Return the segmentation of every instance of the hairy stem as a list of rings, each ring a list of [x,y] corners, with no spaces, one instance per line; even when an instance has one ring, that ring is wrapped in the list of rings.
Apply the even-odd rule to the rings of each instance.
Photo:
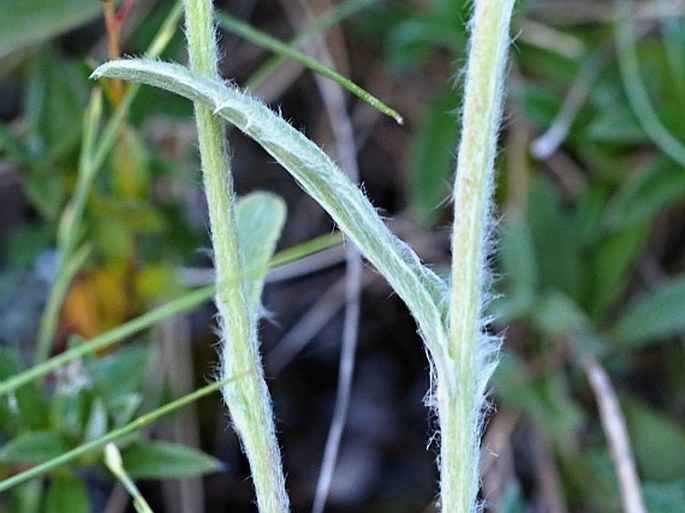
[[[207,199],[218,289],[215,301],[219,312],[222,341],[222,376],[242,373],[249,369],[255,369],[244,381],[228,383],[223,389],[223,395],[251,467],[259,510],[263,513],[283,513],[289,509],[270,401],[262,369],[256,333],[256,316],[249,311],[244,284],[236,289],[221,286],[237,276],[243,277],[243,264],[238,244],[232,180],[225,144],[225,130],[222,123],[206,106],[196,103],[195,111],[205,190]],[[191,68],[202,76],[214,79],[218,78],[216,44],[211,0],[185,0],[186,30]]]
[[[486,333],[483,312],[487,282],[486,258],[491,197],[494,186],[494,161],[501,109],[509,23],[514,1],[477,0],[475,4],[465,86],[461,139],[453,195],[455,206],[455,215],[452,233],[452,280],[451,284],[448,345],[443,365],[437,365],[437,399],[441,438],[440,460],[441,508],[445,513],[479,511],[477,500],[480,440],[486,385],[496,363],[497,340]]]

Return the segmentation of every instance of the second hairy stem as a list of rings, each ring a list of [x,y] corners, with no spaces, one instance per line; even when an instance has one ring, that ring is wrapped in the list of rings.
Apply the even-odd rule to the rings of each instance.
[[[233,187],[225,141],[225,130],[221,121],[206,107],[196,103],[195,110],[205,189],[207,199],[218,289],[216,298],[222,341],[222,377],[251,371],[244,380],[227,384],[222,391],[234,424],[250,463],[259,509],[263,513],[284,513],[289,509],[268,392],[264,378],[257,341],[254,313],[249,310],[242,279],[238,288],[222,286],[243,275],[243,264],[237,237]],[[186,29],[191,68],[210,79],[218,77],[212,2],[208,0],[184,0],[186,19]]]
[[[495,366],[498,341],[487,334],[483,312],[488,282],[486,257],[489,233],[489,213],[494,184],[494,162],[501,109],[509,23],[515,0],[476,0],[474,11],[465,86],[462,120],[462,131],[454,189],[455,217],[452,232],[452,279],[450,295],[449,340],[445,351],[436,357],[437,385],[437,401],[441,438],[441,510],[445,513],[463,513],[479,511],[477,500],[480,440],[487,382]]]

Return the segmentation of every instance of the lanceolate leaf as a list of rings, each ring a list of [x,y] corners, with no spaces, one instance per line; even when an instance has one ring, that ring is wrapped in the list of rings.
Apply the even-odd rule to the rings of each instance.
[[[123,462],[127,472],[134,478],[159,479],[169,479],[199,475],[217,471],[222,465],[220,461],[196,449],[177,444],[155,441],[134,444],[122,452]]]
[[[11,440],[0,449],[0,461],[7,463],[19,463],[26,464],[41,463],[59,455],[70,449],[69,444],[63,435],[54,431],[37,431],[23,434]]]
[[[685,304],[685,275],[664,282],[652,291],[645,294],[630,306],[623,314],[613,328],[611,333],[619,343],[631,345],[642,345],[660,341],[667,337],[672,336],[685,329],[685,317],[683,313],[683,304]]]
[[[198,76],[181,65],[134,59],[106,63],[94,72],[93,77],[106,76],[145,83],[171,91],[208,106],[257,142],[284,167],[329,214],[341,228],[357,245],[366,258],[380,271],[414,314],[428,346],[433,353],[446,347],[444,328],[446,316],[446,286],[440,278],[421,264],[414,251],[392,234],[363,193],[353,184],[322,150],[266,106],[248,94],[228,84]]]

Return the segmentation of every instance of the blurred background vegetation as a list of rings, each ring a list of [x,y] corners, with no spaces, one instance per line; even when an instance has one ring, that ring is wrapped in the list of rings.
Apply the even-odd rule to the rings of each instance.
[[[529,0],[518,3],[514,24],[505,121],[498,164],[498,252],[491,262],[496,275],[492,331],[504,334],[502,361],[493,382],[492,409],[484,442],[483,495],[489,512],[623,512],[616,469],[598,410],[598,394],[587,379],[594,368],[606,371],[620,402],[649,513],[685,511],[685,3],[678,1]],[[212,279],[191,104],[157,90],[141,89],[128,110],[112,148],[87,187],[81,223],[71,223],[79,192],[92,69],[112,52],[104,18],[108,5],[119,13],[122,54],[143,54],[174,5],[166,0],[136,0],[114,5],[96,0],[3,0],[0,11],[0,380],[16,374],[40,361],[41,322],[66,248],[73,239],[84,252],[66,289],[47,350],[58,355]],[[323,47],[335,68],[403,113],[402,127],[355,99],[347,98],[364,189],[393,226],[438,271],[448,262],[449,191],[458,131],[461,68],[464,62],[469,4],[460,0],[239,0],[215,2],[219,10],[285,41],[310,34],[300,47],[321,60]],[[0,399],[0,480],[103,434],[213,378],[216,357],[212,307],[206,306],[160,322],[149,330]],[[411,317],[378,276],[365,270],[359,353],[350,413],[327,512],[431,511],[436,479],[432,419],[421,401],[429,385],[427,363]],[[261,332],[294,512],[309,510],[335,396],[344,292],[343,253],[334,251],[273,276],[263,303],[269,314]],[[170,417],[121,444],[125,465],[157,512],[254,511],[246,465],[216,396]],[[222,73],[282,110],[285,117],[327,149],[336,145],[313,74],[287,62],[270,68],[266,80],[254,80],[271,54],[234,34],[230,19],[221,17]],[[102,465],[100,454],[93,454],[0,496],[0,512],[133,511]],[[280,246],[285,249],[331,231],[331,222],[251,141],[230,134],[237,193],[268,189],[285,198],[290,212]],[[105,83],[104,120],[121,111],[125,89]],[[184,62],[182,30],[178,30],[161,57]],[[315,19],[327,21],[324,40],[307,29]]]

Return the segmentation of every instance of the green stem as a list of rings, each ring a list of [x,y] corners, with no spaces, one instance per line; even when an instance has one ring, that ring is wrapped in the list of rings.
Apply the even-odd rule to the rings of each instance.
[[[508,28],[514,1],[476,0],[466,77],[461,139],[454,188],[455,217],[452,232],[452,278],[451,282],[449,340],[444,365],[437,365],[437,399],[441,439],[441,508],[444,513],[478,511],[477,503],[480,438],[486,385],[496,363],[497,341],[486,333],[483,311],[487,286],[486,253],[488,248],[490,204],[494,187],[494,160],[496,152],[496,141],[502,107],[503,81],[508,43]]]
[[[140,316],[86,342],[73,347],[61,354],[34,366],[19,374],[15,375],[0,383],[0,397],[34,380],[46,375],[60,367],[87,355],[106,348],[131,336],[153,325],[166,318],[192,309],[208,300],[215,294],[216,289],[213,285],[192,292]]]
[[[256,318],[248,309],[243,283],[236,289],[218,287],[216,303],[219,312],[222,341],[222,376],[242,373],[247,369],[256,369],[245,380],[225,386],[223,393],[235,428],[241,440],[251,466],[259,510],[263,513],[286,513],[289,508],[279,450],[275,435],[275,428],[268,391],[263,375],[256,333]],[[206,106],[196,103],[195,111],[205,190],[208,206],[211,235],[214,252],[217,283],[221,284],[236,276],[243,278],[243,265],[238,245],[232,179],[226,151],[225,130],[222,123]],[[185,0],[186,31],[191,68],[202,76],[213,79],[218,79],[217,57],[212,4],[211,0]]]
[[[291,46],[280,41],[242,21],[222,12],[219,16],[221,24],[227,29],[248,40],[296,63],[335,82],[382,113],[392,118],[399,124],[403,124],[403,118],[399,113],[349,79],[329,67],[322,64],[315,59]]]

